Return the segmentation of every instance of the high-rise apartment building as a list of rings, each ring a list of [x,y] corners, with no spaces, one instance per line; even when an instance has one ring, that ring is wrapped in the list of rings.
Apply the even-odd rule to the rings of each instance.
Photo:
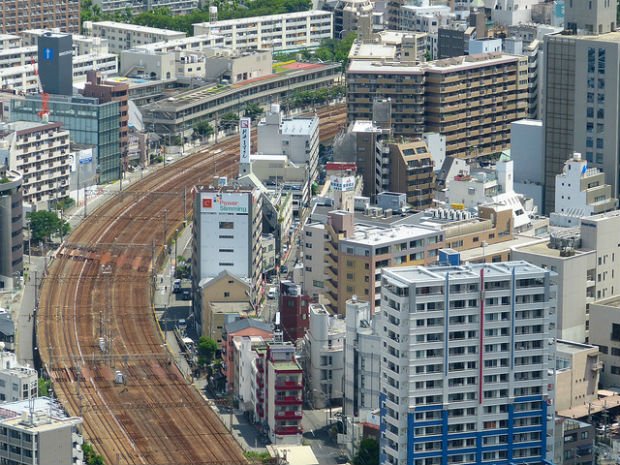
[[[199,328],[201,324],[198,316],[201,312],[202,304],[200,289],[202,279],[217,277],[222,271],[226,271],[241,279],[248,280],[255,291],[260,286],[262,271],[262,257],[260,243],[262,231],[262,217],[260,190],[232,186],[219,188],[197,186],[194,196],[194,203],[192,253],[192,278],[194,313]]]
[[[144,12],[151,11],[158,8],[166,8],[173,14],[177,15],[190,13],[200,7],[200,0],[94,0],[93,4],[99,6],[102,12],[107,13],[123,13],[129,9],[134,14],[138,14]]]
[[[80,0],[3,0],[0,4],[0,33],[7,34],[15,34],[28,29],[46,29],[59,28],[62,32],[79,33],[80,25]]]
[[[413,63],[363,60],[352,60],[347,71],[348,120],[372,120],[372,97],[391,99],[393,136],[422,137],[427,131],[446,135],[446,156],[474,157],[501,152],[510,146],[510,123],[527,116],[528,94],[528,57],[494,53],[455,57],[417,65]]]
[[[507,262],[501,264],[440,267],[410,267],[383,270],[380,333],[382,339],[381,388],[380,406],[381,420],[380,463],[398,465],[426,465],[448,463],[481,464],[542,463],[553,459],[554,398],[553,355],[555,348],[555,289],[551,282],[551,272],[524,262]]]
[[[22,194],[24,202],[35,205],[40,202],[53,203],[67,196],[69,189],[70,163],[70,140],[69,133],[61,123],[52,123],[17,121],[0,128],[0,164],[5,164],[23,176]]]
[[[620,67],[620,33],[615,31],[616,12],[613,4],[607,0],[596,0],[585,2],[574,1],[566,3],[566,19],[567,29],[564,33],[545,36],[544,53],[545,86],[544,93],[545,171],[544,212],[554,211],[555,185],[555,176],[561,173],[565,162],[576,152],[581,153],[589,163],[605,172],[606,182],[612,186],[612,192],[617,196],[620,191],[619,168],[617,153],[620,142],[620,127],[617,103],[619,99],[620,79],[617,71]],[[577,35],[568,35],[571,30]]]

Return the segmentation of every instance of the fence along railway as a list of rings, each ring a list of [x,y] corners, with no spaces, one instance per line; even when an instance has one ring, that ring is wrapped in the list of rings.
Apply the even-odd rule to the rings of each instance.
[[[37,345],[42,362],[50,376],[59,399],[70,414],[84,416],[85,435],[108,464],[189,465],[240,465],[246,463],[242,450],[214,412],[181,374],[167,350],[153,313],[154,274],[161,264],[165,247],[182,224],[191,208],[191,197],[188,193],[194,185],[211,183],[215,175],[232,177],[236,174],[239,142],[236,136],[179,161],[163,170],[134,183],[93,212],[72,233],[58,253],[42,282],[37,319]],[[321,108],[321,140],[332,139],[344,125],[346,113],[343,105]],[[114,384],[117,369],[124,374],[125,384]],[[100,337],[104,340],[105,350],[100,348]]]

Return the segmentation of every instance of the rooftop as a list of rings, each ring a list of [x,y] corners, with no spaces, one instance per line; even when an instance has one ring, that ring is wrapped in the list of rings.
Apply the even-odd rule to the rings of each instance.
[[[186,34],[182,32],[164,29],[145,26],[111,21],[100,21],[98,22],[93,22],[92,25],[95,26],[95,25],[103,27],[112,28],[116,28],[124,30],[128,30],[136,32],[141,32],[145,33],[177,38],[180,36],[186,36]]]
[[[271,361],[272,364],[276,370],[301,370],[301,368],[297,362],[295,361]]]
[[[544,273],[548,271],[525,261],[510,261],[510,262],[487,264],[469,264],[458,266],[435,266],[431,267],[419,266],[391,267],[383,269],[383,274],[389,278],[394,278],[409,284],[436,282],[444,282],[447,275],[452,279],[458,278],[475,279],[479,279],[481,271],[484,270],[484,274],[486,278],[502,277],[508,279],[512,276],[513,270],[516,274],[527,273]]]
[[[351,128],[351,132],[370,133],[382,133],[384,130],[376,126],[375,122],[366,120],[357,120],[352,123]]]
[[[594,349],[598,350],[598,346],[589,345],[566,340],[562,340],[558,339],[556,343],[556,351],[562,353],[573,354],[582,352],[586,351],[590,351]]]
[[[419,64],[408,64],[397,61],[393,62],[364,60],[352,59],[347,72],[379,73],[378,74],[390,73],[393,74],[423,74],[428,71],[441,72],[453,72],[513,62],[519,59],[519,57],[498,52],[489,53],[449,58],[427,62]]]
[[[429,235],[434,235],[439,232],[433,229],[418,227],[411,225],[401,225],[390,228],[389,229],[363,225],[356,225],[354,234],[340,242],[346,244],[373,245],[387,244],[401,241],[405,239],[420,237],[425,237]]]
[[[284,135],[308,135],[312,134],[314,130],[318,127],[319,120],[317,116],[313,117],[305,118],[301,118],[283,119],[281,127],[281,133]]]
[[[620,308],[620,295],[616,295],[606,299],[598,300],[594,302],[596,305],[600,305],[610,307]]]
[[[576,249],[574,250],[575,254],[570,256],[562,256],[560,249],[550,247],[550,242],[546,241],[529,244],[521,247],[515,247],[519,252],[530,253],[537,255],[547,256],[559,259],[563,259],[567,260],[573,258],[574,256],[578,256],[590,253],[595,253],[591,250],[582,250]]]
[[[295,12],[291,13],[253,17],[241,18],[209,22],[196,23],[193,26],[218,28],[229,25],[252,24],[263,21],[279,21],[292,18],[306,18],[309,16],[323,15],[331,17],[331,13],[323,10],[310,10],[312,11]]]

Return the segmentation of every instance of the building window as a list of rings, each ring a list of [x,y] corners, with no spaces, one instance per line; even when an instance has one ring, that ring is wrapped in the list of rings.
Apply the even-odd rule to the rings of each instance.
[[[234,222],[219,222],[219,229],[234,229]]]
[[[616,341],[620,341],[620,324],[612,323],[612,329],[611,336],[611,340]]]

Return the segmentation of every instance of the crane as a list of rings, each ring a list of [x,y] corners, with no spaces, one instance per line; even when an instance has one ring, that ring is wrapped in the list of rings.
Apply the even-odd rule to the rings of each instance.
[[[33,66],[34,71],[37,81],[39,94],[41,95],[42,107],[40,111],[39,110],[38,115],[43,121],[47,118],[49,114],[49,94],[45,92],[42,86],[39,74],[37,65],[35,61],[34,57],[31,57],[31,63]]]

